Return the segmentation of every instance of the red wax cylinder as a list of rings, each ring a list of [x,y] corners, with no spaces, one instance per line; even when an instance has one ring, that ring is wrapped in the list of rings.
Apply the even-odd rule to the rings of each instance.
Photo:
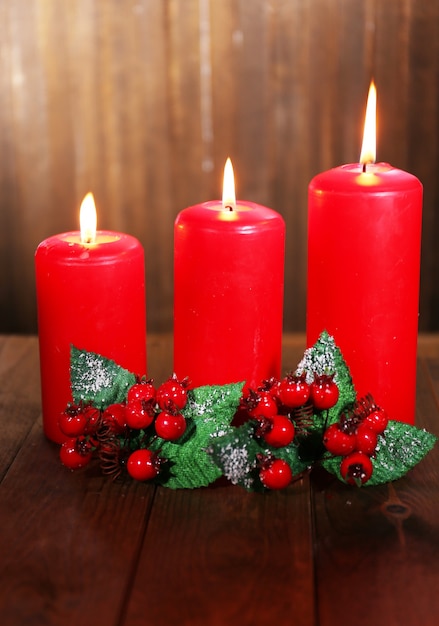
[[[175,223],[174,238],[174,370],[178,377],[189,377],[192,386],[223,384],[242,381],[253,387],[265,379],[280,376],[283,308],[285,225],[281,216],[271,209],[249,202],[237,202],[235,209],[223,208],[221,202],[213,201],[187,208],[178,215]]]
[[[35,258],[43,418],[44,432],[49,439],[59,443],[67,439],[58,428],[58,419],[60,414],[72,400],[70,384],[70,347],[96,352],[138,375],[146,375],[146,326],[144,254],[142,246],[135,238],[128,235],[106,231],[97,231],[95,243],[87,244],[81,243],[79,232],[68,232],[48,238],[37,247]]]
[[[331,334],[342,351],[351,373],[358,397],[370,392],[377,403],[385,409],[391,419],[413,424],[415,419],[416,375],[422,206],[422,185],[416,177],[384,163],[367,165],[365,173],[361,164],[345,165],[317,175],[309,185],[308,241],[307,344],[312,345],[324,329]]]

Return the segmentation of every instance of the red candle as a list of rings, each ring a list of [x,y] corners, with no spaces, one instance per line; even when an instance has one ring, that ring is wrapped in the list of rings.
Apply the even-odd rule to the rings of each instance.
[[[350,164],[327,171],[315,177],[309,187],[307,330],[307,344],[312,345],[324,329],[333,335],[343,354],[350,369],[358,397],[370,392],[377,403],[384,408],[392,419],[414,424],[415,417],[416,365],[418,320],[422,199],[422,185],[416,177],[384,163],[368,164],[371,158],[363,156],[360,160],[365,164]]]
[[[178,377],[189,377],[192,386],[246,381],[252,388],[264,379],[280,376],[283,306],[285,225],[281,216],[273,210],[251,202],[235,202],[233,173],[229,160],[225,171],[223,201],[212,201],[186,208],[178,216],[175,223],[174,272],[174,370]]]
[[[58,417],[72,399],[70,385],[70,346],[98,353],[113,360],[130,371],[140,375],[146,374],[146,328],[144,254],[142,246],[135,238],[125,234],[107,231],[85,234],[86,228],[81,225],[81,232],[69,232],[56,235],[45,240],[37,247],[35,259],[43,416],[43,425],[46,436],[59,444],[66,439],[58,428]],[[83,203],[83,207],[94,207],[91,193]]]

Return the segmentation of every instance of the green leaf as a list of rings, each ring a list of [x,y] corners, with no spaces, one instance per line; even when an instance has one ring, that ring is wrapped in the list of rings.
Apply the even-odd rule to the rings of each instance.
[[[125,399],[128,389],[136,382],[135,375],[121,367],[112,360],[105,358],[98,354],[75,348],[71,345],[70,372],[72,394],[75,403],[84,402],[89,403],[98,408],[102,409],[113,403],[121,402]]]
[[[374,469],[372,476],[365,486],[373,486],[396,480],[403,476],[426,456],[429,451],[433,448],[437,440],[436,436],[428,432],[402,422],[390,421],[384,433],[379,438],[375,456],[372,460]],[[332,457],[324,460],[323,465],[327,471],[334,474],[342,481],[339,469],[342,457]]]
[[[239,427],[230,429],[226,434],[212,439],[209,451],[214,461],[221,469],[226,478],[236,485],[240,485],[248,490],[258,490],[262,488],[258,477],[257,464],[258,466],[257,455],[271,456],[283,459],[288,462],[294,475],[298,475],[307,468],[307,464],[300,459],[297,446],[293,444],[282,448],[276,448],[267,445],[261,440],[254,437],[255,424],[252,420]]]
[[[255,480],[256,476],[255,471],[257,463],[256,454],[260,449],[254,438],[254,426],[253,422],[247,422],[236,428],[231,428],[226,434],[211,439],[209,453],[215,463],[221,470],[224,475],[232,484],[239,485],[247,489],[251,489],[255,487]]]
[[[318,375],[335,373],[334,380],[339,388],[339,398],[335,406],[329,410],[329,414],[325,411],[315,413],[313,430],[322,430],[325,424],[330,424],[337,421],[341,412],[356,401],[356,392],[354,387],[349,369],[340,350],[336,344],[333,337],[325,331],[323,331],[316,343],[305,351],[302,359],[295,370],[299,373],[306,371],[308,382],[312,382],[316,373]]]
[[[161,456],[167,459],[171,465],[169,474],[162,483],[167,487],[175,489],[180,488],[195,488],[208,485],[220,477],[221,471],[213,462],[207,451],[212,437],[216,437],[227,431],[239,405],[242,391],[243,383],[220,386],[206,386],[193,389],[188,392],[188,402],[183,412],[187,422],[185,434],[177,442],[169,442],[158,438],[152,443],[152,449],[159,450]]]

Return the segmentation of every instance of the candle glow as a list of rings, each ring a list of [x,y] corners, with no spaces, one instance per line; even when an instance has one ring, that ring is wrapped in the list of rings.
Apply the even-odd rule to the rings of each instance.
[[[80,221],[81,243],[95,243],[96,239],[97,220],[96,209],[93,194],[91,192],[87,193],[82,202],[80,209]]]
[[[376,157],[376,105],[377,97],[376,88],[373,80],[370,85],[366,109],[364,129],[362,147],[360,157],[360,162],[364,165],[371,163],[375,163]]]
[[[230,158],[227,158],[226,163],[224,169],[223,186],[222,201],[222,206],[224,210],[229,210],[231,211],[236,209],[236,200],[235,185],[233,167]]]

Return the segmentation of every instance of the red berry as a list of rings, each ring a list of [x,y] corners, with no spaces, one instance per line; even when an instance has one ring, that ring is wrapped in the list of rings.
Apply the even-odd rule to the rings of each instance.
[[[181,437],[184,433],[186,429],[186,421],[183,415],[179,413],[174,414],[163,410],[157,417],[155,421],[155,429],[158,436],[169,441],[173,441]]]
[[[377,433],[372,430],[367,423],[363,422],[358,426],[355,437],[356,441],[355,449],[368,455],[372,455],[375,451],[377,443],[378,437]]]
[[[81,408],[75,405],[70,405],[60,416],[58,422],[61,432],[68,437],[76,437],[84,434],[87,423],[86,417],[84,415]]]
[[[311,397],[314,407],[318,410],[323,410],[332,408],[337,403],[339,396],[339,389],[333,379],[333,375],[316,375],[311,387]]]
[[[274,490],[277,489],[282,489],[288,486],[291,482],[293,477],[291,469],[288,463],[282,459],[273,459],[266,462],[260,470],[259,475],[261,482],[266,488]]]
[[[91,406],[85,406],[82,411],[84,416],[86,420],[85,434],[94,434],[97,430],[100,423],[100,419],[101,415],[100,410],[95,407]]]
[[[286,377],[281,381],[278,392],[278,396],[283,405],[289,408],[296,408],[304,405],[308,400],[310,396],[310,386],[306,381],[306,373],[299,376],[292,376],[290,375]]]
[[[156,399],[159,406],[162,410],[174,409],[181,410],[186,406],[187,400],[187,391],[184,383],[179,381],[175,376],[173,376],[158,387],[156,394]]]
[[[127,397],[127,402],[129,403],[134,400],[141,400],[147,401],[154,400],[156,395],[156,391],[153,385],[151,380],[146,380],[135,384],[128,390]]]
[[[91,461],[92,455],[92,448],[86,443],[84,438],[70,438],[61,445],[60,452],[60,458],[63,465],[70,469],[78,469],[87,465]]]
[[[104,410],[102,419],[104,424],[110,429],[110,431],[116,434],[120,434],[124,431],[127,426],[126,417],[126,405],[123,403],[117,403],[110,405]]]
[[[140,449],[131,453],[127,461],[127,470],[130,476],[135,480],[144,481],[153,479],[159,474],[160,468],[160,460],[156,453],[147,449]]]
[[[251,390],[246,402],[248,413],[251,417],[272,417],[277,414],[278,410],[277,403],[269,391],[260,391],[256,392]]]
[[[369,480],[373,472],[373,465],[369,456],[361,452],[356,451],[344,458],[341,463],[340,470],[341,475],[346,482],[351,485],[360,486]]]
[[[135,429],[144,429],[151,425],[154,419],[155,414],[153,404],[149,401],[145,401],[141,399],[131,401],[126,407],[125,414],[126,423],[129,427]]]
[[[263,434],[264,441],[275,448],[287,446],[293,441],[295,434],[295,428],[289,417],[282,415],[276,415],[268,419],[267,417],[268,427]]]
[[[267,391],[274,399],[278,398],[279,389],[280,385],[281,384],[279,380],[274,377],[271,377],[271,378],[263,381],[263,385],[261,389],[259,390]]]
[[[339,423],[332,423],[326,430],[323,437],[323,443],[328,451],[335,456],[344,456],[354,451],[356,443],[356,437],[354,433],[344,431],[341,427]]]
[[[378,434],[383,433],[387,426],[389,421],[387,416],[384,410],[380,408],[376,408],[364,418],[364,423],[368,425],[369,428]]]

